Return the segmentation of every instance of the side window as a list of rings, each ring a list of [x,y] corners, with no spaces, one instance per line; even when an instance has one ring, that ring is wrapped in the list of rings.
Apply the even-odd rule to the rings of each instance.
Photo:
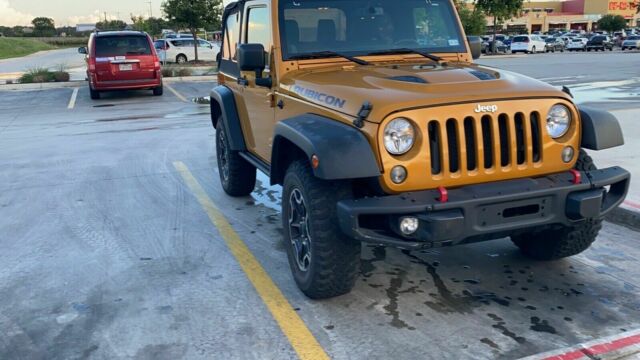
[[[272,43],[272,37],[270,21],[270,15],[267,7],[253,7],[248,10],[248,19],[246,37],[246,43],[255,44],[261,44],[264,46],[266,59],[266,64],[269,64],[269,60]]]
[[[199,40],[199,47],[204,48],[209,48],[210,46],[211,45],[207,42],[203,40]]]
[[[224,40],[222,52],[222,57],[223,59],[235,61],[236,59],[236,52],[239,38],[240,26],[240,14],[238,11],[237,13],[229,15],[226,22],[226,27],[224,36]]]

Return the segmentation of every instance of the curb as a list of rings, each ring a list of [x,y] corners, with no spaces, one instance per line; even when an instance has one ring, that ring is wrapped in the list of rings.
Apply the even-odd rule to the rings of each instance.
[[[640,330],[631,330],[623,333],[594,340],[558,350],[551,351],[523,358],[519,360],[591,360],[593,359],[606,360],[638,359],[640,355]]]
[[[614,224],[623,226],[635,231],[640,231],[640,212],[635,211],[620,207],[615,209],[605,217],[605,220]]]
[[[0,85],[0,91],[18,91],[39,90],[63,88],[76,87],[80,87],[87,84],[87,80],[80,80],[78,81],[60,82],[28,84],[10,84]],[[200,76],[179,77],[163,78],[164,83],[189,82],[206,82],[217,81],[217,73],[216,75]]]

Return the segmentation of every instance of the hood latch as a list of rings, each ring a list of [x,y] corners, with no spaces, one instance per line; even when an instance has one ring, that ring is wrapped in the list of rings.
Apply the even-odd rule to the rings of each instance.
[[[364,122],[368,117],[373,109],[373,105],[369,102],[365,101],[361,107],[357,115],[357,119],[354,120],[353,123],[357,128],[361,128],[364,127]]]

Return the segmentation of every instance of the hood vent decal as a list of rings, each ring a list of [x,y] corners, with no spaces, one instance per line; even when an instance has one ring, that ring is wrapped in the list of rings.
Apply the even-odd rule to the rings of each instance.
[[[491,73],[482,72],[482,71],[473,70],[469,72],[479,79],[485,81],[491,80],[495,80],[497,79],[495,75]]]
[[[427,81],[419,77],[413,76],[392,76],[394,77],[389,77],[388,79],[396,81],[408,82],[412,83],[425,84],[429,83]]]

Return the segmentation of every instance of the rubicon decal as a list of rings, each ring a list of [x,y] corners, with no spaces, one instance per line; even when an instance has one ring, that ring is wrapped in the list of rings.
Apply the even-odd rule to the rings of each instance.
[[[314,90],[305,88],[298,85],[294,85],[292,91],[301,96],[314,101],[325,104],[332,107],[338,108],[342,108],[346,105],[346,100],[324,93],[318,92]]]

